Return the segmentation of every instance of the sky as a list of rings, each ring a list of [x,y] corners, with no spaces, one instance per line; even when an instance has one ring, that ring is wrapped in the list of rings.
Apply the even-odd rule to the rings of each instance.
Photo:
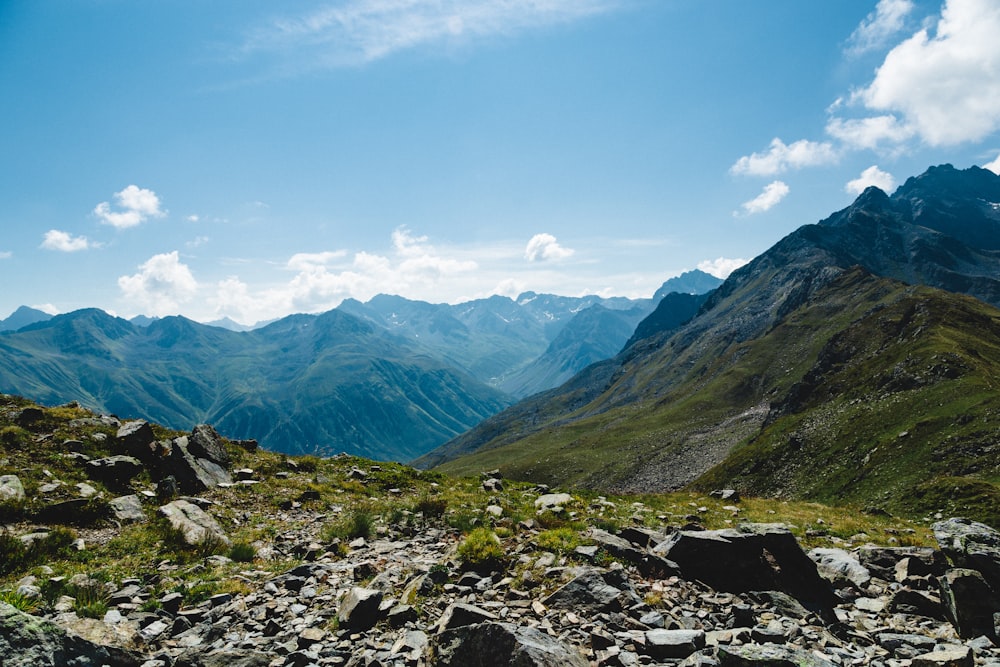
[[[995,0],[298,0],[0,0],[0,319],[24,304],[55,314],[93,306],[124,317],[182,315],[204,322],[226,317],[247,325],[297,312],[316,313],[384,292],[441,304],[530,291],[556,294],[648,297],[667,279],[695,267],[723,277],[801,225],[813,223],[846,206],[869,184],[889,191],[935,164],[1000,168],[1000,3]]]

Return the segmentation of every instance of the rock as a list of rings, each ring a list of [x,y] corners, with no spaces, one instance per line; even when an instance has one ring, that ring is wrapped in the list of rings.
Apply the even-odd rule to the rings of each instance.
[[[957,567],[976,570],[982,574],[986,581],[994,591],[1000,592],[1000,532],[985,524],[962,518],[954,518],[932,524],[933,533],[942,550]]]
[[[643,653],[657,659],[683,659],[705,647],[706,641],[704,630],[676,630],[654,629],[645,632],[645,643]]]
[[[193,503],[182,499],[178,499],[160,507],[157,512],[167,519],[173,528],[180,532],[185,542],[190,545],[199,545],[208,540],[217,539],[227,546],[232,543],[221,527],[210,515]]]
[[[747,644],[738,646],[720,646],[718,652],[718,659],[721,667],[834,667],[834,663],[818,656],[814,653],[795,648],[770,644],[761,645],[757,644]]]
[[[702,581],[716,590],[737,593],[759,590],[775,590],[787,592],[804,605],[830,619],[833,605],[837,602],[828,582],[819,576],[816,565],[802,550],[792,533],[785,528],[762,524],[748,524],[740,528],[706,531],[679,531],[669,536],[667,540],[655,547],[652,551],[678,564],[685,579]]]
[[[908,568],[919,568],[923,572],[937,576],[943,574],[948,565],[943,553],[930,547],[892,547],[862,546],[857,553],[859,562],[875,576],[886,581],[894,581],[896,573],[896,568],[900,561],[909,559]]]
[[[222,438],[213,427],[207,424],[199,424],[194,427],[188,439],[188,449],[195,457],[209,460],[225,469],[231,467],[231,458],[226,448]]]
[[[199,493],[222,484],[232,484],[232,479],[227,470],[210,459],[197,457],[189,448],[189,437],[181,436],[170,441],[169,455],[160,464],[163,474],[175,477],[180,493],[193,494]]]
[[[538,512],[552,511],[557,512],[573,501],[572,495],[565,493],[551,493],[539,496],[535,501],[534,504]]]
[[[595,543],[613,556],[621,559],[635,566],[643,576],[663,579],[681,574],[677,564],[646,550],[635,547],[630,541],[597,528],[591,528],[587,534]]]
[[[580,574],[558,589],[542,601],[545,606],[551,608],[571,610],[579,614],[599,613],[603,611],[620,609],[624,606],[621,599],[625,591],[608,583],[602,571],[594,569]]]
[[[116,435],[116,442],[120,450],[126,455],[137,459],[146,464],[152,463],[154,458],[154,445],[156,438],[150,424],[144,420],[137,420],[124,423],[119,428]]]
[[[353,630],[364,631],[373,627],[381,617],[380,605],[383,597],[382,591],[359,587],[352,587],[341,601],[338,613],[338,621],[342,627]]]
[[[861,588],[866,587],[871,579],[871,572],[860,563],[857,557],[842,549],[832,548],[815,548],[808,552],[809,558],[815,562],[820,575],[838,587],[848,583]]]
[[[902,589],[893,593],[885,607],[891,613],[898,613],[922,616],[940,620],[946,620],[946,610],[940,601],[933,599],[927,595],[918,591],[907,589]]]
[[[476,606],[464,603],[452,603],[446,609],[440,618],[436,626],[438,632],[464,626],[486,622],[499,620],[497,616],[487,611]]]
[[[492,477],[482,481],[482,487],[484,491],[491,493],[498,493],[503,491],[504,487],[501,479]]]
[[[204,649],[200,647],[188,650],[178,656],[172,667],[268,667],[272,661],[272,657],[267,654],[254,651],[240,650],[218,650]]]
[[[133,478],[139,474],[143,468],[141,461],[135,457],[123,455],[117,455],[91,460],[85,464],[87,473],[91,478],[104,484],[110,489],[126,489]]]
[[[141,501],[137,495],[132,494],[116,498],[109,501],[109,507],[114,518],[123,522],[146,522],[146,515],[142,508]]]
[[[589,667],[589,662],[580,651],[534,628],[505,623],[488,622],[451,629],[435,635],[432,645],[433,653],[436,659],[434,663],[437,667]]]
[[[948,617],[960,637],[968,639],[984,635],[996,638],[996,629],[994,625],[994,613],[1000,611],[1000,601],[981,573],[975,570],[956,568],[947,571],[939,580],[942,601]]]
[[[910,662],[911,667],[973,667],[975,663],[972,650],[966,646],[938,645],[932,652],[915,656]]]
[[[25,496],[24,488],[22,483],[18,476],[10,474],[0,476],[0,501],[19,500],[23,500]]]
[[[137,667],[140,663],[139,657],[132,652],[118,647],[101,645],[72,633],[53,623],[22,612],[7,603],[0,602],[0,652],[4,667],[61,667],[67,665],[82,667],[109,665],[113,667]]]

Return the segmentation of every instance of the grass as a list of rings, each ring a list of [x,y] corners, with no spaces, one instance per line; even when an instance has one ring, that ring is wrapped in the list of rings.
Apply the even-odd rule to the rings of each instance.
[[[458,546],[457,555],[465,568],[479,572],[488,573],[500,569],[505,556],[502,543],[496,533],[486,527],[479,527],[470,532]]]

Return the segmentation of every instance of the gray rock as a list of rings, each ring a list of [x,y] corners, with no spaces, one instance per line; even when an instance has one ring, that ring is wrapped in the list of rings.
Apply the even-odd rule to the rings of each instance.
[[[981,573],[975,570],[956,568],[947,571],[939,580],[942,601],[949,619],[960,637],[969,639],[984,635],[996,637],[993,614],[1000,610],[1000,601]]]
[[[911,661],[911,667],[972,667],[975,663],[972,650],[968,646],[939,645],[931,652],[915,656]]]
[[[109,507],[114,518],[124,522],[146,522],[146,516],[142,508],[141,501],[137,495],[132,494],[112,499],[109,503]]]
[[[24,488],[19,478],[15,475],[2,475],[0,478],[0,501],[19,500],[23,500],[25,496]]]
[[[116,442],[119,448],[125,455],[133,457],[147,464],[153,462],[156,437],[149,423],[144,420],[137,420],[124,423],[119,428],[116,435]]]
[[[922,573],[938,576],[944,573],[948,566],[946,559],[941,551],[928,547],[895,547],[861,546],[857,552],[859,562],[874,576],[887,581],[891,581],[895,579],[897,565],[904,559],[909,559],[909,566],[916,573],[918,566]]]
[[[587,535],[599,546],[613,556],[621,559],[635,566],[644,577],[666,578],[680,574],[677,564],[647,550],[635,547],[630,541],[597,528],[591,528]]]
[[[436,667],[589,667],[589,662],[579,650],[556,639],[534,628],[505,623],[488,622],[451,629],[436,635],[432,644]]]
[[[115,667],[137,667],[140,663],[138,656],[121,648],[101,645],[73,634],[53,623],[22,612],[7,603],[0,602],[0,654],[4,667],[99,667],[106,664]]]
[[[201,424],[194,427],[188,439],[188,449],[195,457],[209,460],[225,469],[231,467],[231,458],[225,446],[222,438],[213,427],[207,424]]]
[[[123,455],[110,456],[92,460],[85,464],[87,473],[91,478],[104,484],[108,487],[114,489],[123,489],[127,487],[133,478],[139,474],[143,468],[141,461],[135,457]]]
[[[700,630],[676,630],[654,629],[645,632],[645,639],[644,652],[651,657],[658,659],[668,658],[673,659],[685,658],[705,647],[706,639],[704,631]]]
[[[993,590],[1000,593],[1000,532],[985,524],[962,518],[952,518],[932,525],[932,530],[941,548],[957,567],[971,569],[979,571]]]
[[[380,605],[383,598],[383,591],[359,587],[352,587],[342,599],[338,612],[338,620],[341,626],[348,629],[364,631],[373,627],[381,617]]]
[[[815,548],[808,552],[808,557],[815,562],[820,575],[836,586],[849,583],[861,588],[866,587],[871,579],[871,572],[861,564],[857,557],[842,549],[832,548]]]
[[[227,545],[232,543],[216,520],[196,505],[186,500],[178,499],[160,507],[157,512],[169,521],[170,525],[181,533],[185,542],[190,545],[196,545],[201,544],[208,540],[216,539]]]
[[[191,494],[199,493],[222,484],[232,484],[232,479],[227,470],[217,463],[209,459],[197,457],[189,448],[189,438],[185,435],[170,441],[169,455],[159,464],[164,476],[173,476],[176,480],[180,493]]]
[[[549,511],[557,511],[573,501],[572,495],[565,493],[554,493],[552,494],[545,494],[538,497],[534,503],[536,510],[540,512]]]
[[[718,652],[718,659],[721,667],[834,667],[834,663],[818,656],[814,653],[795,648],[770,644],[746,644],[738,646],[720,646]]]
[[[453,603],[448,606],[440,618],[436,626],[438,632],[459,627],[491,621],[499,620],[497,616],[474,605],[463,603]]]
[[[601,571],[597,570],[588,570],[574,578],[558,589],[541,602],[547,607],[570,610],[578,614],[597,613],[608,610],[617,610],[623,607],[620,599],[623,594],[623,590],[612,585],[607,582]]]

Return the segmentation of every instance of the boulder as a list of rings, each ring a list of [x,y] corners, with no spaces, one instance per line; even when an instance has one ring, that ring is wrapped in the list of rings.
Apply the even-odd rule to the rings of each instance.
[[[593,569],[579,574],[542,601],[546,607],[569,610],[579,614],[599,613],[610,610],[618,610],[635,602],[635,594],[627,595],[626,591],[608,582],[605,573],[599,570]],[[628,601],[623,604],[623,599]]]
[[[436,659],[434,663],[437,667],[589,667],[589,662],[579,650],[534,628],[505,623],[489,622],[449,629],[435,636],[431,646]]]
[[[551,493],[539,496],[535,501],[534,504],[538,512],[552,511],[555,512],[561,511],[565,506],[573,501],[572,495],[565,493]]]
[[[189,448],[189,438],[185,435],[171,441],[168,456],[159,463],[163,477],[171,476],[175,478],[179,489],[181,493],[192,494],[199,493],[222,484],[232,484],[232,478],[226,469],[210,459],[197,457]]]
[[[113,646],[104,646],[69,632],[55,624],[25,613],[6,603],[0,602],[0,654],[4,667],[61,667],[67,665],[82,667],[109,665],[113,667],[137,667],[141,661],[131,651]]]
[[[146,516],[142,508],[141,501],[137,495],[133,494],[112,499],[109,503],[109,507],[113,517],[122,522],[146,522]]]
[[[973,652],[968,646],[944,645],[939,645],[931,652],[916,656],[911,660],[910,667],[973,667],[975,663]]]
[[[184,542],[190,545],[199,545],[208,540],[216,539],[227,545],[232,543],[216,520],[196,505],[186,500],[179,499],[162,506],[158,510],[158,514],[166,519],[174,529],[179,531],[183,538]]]
[[[928,547],[897,547],[863,546],[857,550],[858,561],[874,576],[889,582],[895,580],[899,563],[904,560],[908,560],[907,567],[908,573],[913,574],[919,573],[940,576],[948,567],[947,560],[941,551]]]
[[[718,652],[718,659],[720,667],[835,667],[833,663],[811,652],[796,648],[771,644],[747,644],[736,646],[720,646]]]
[[[452,603],[445,609],[436,626],[438,632],[458,627],[486,622],[499,620],[497,616],[492,613],[474,605],[463,603]]]
[[[23,485],[18,476],[14,475],[2,475],[0,478],[0,502],[13,500],[15,501],[25,499],[25,493]]]
[[[146,464],[153,463],[156,437],[150,424],[144,420],[137,420],[123,423],[119,428],[116,435],[116,442],[119,450],[128,456],[136,458]]]
[[[638,548],[626,539],[597,528],[591,528],[587,536],[603,549],[613,556],[621,559],[635,566],[640,573],[646,577],[666,578],[680,574],[677,564],[670,561],[645,549]]]
[[[86,463],[86,471],[91,478],[104,484],[110,489],[123,489],[127,488],[132,479],[143,470],[143,465],[140,460],[134,457],[125,455],[117,455],[93,460]]]
[[[700,630],[688,630],[684,629],[676,630],[654,629],[645,632],[644,653],[655,659],[681,659],[686,658],[697,651],[705,647],[706,643],[705,631]]]
[[[792,533],[784,527],[765,524],[748,524],[736,529],[676,532],[654,548],[654,552],[676,563],[685,579],[701,581],[717,590],[733,593],[773,590],[786,592],[807,607],[829,620],[833,618],[832,607],[838,602],[828,582],[819,576],[816,565],[802,550]]]
[[[365,631],[373,627],[381,617],[380,607],[383,597],[382,591],[359,587],[354,587],[349,590],[341,601],[338,612],[338,620],[341,626],[352,630]]]
[[[968,639],[984,635],[996,638],[993,614],[1000,610],[1000,600],[979,571],[968,569],[956,568],[947,571],[939,580],[942,601],[949,620],[960,637]]]
[[[932,524],[933,533],[943,552],[949,557],[956,567],[976,570],[980,572],[994,591],[1000,591],[1000,532],[985,524],[962,518],[953,518]]]
[[[231,458],[226,448],[222,438],[213,427],[207,424],[201,424],[194,427],[188,439],[188,449],[196,457],[209,460],[225,469],[231,467]]]
[[[872,576],[870,571],[861,564],[857,557],[842,549],[832,548],[815,548],[808,552],[809,558],[815,562],[820,575],[838,587],[848,584],[861,588],[866,587],[870,581]]]

